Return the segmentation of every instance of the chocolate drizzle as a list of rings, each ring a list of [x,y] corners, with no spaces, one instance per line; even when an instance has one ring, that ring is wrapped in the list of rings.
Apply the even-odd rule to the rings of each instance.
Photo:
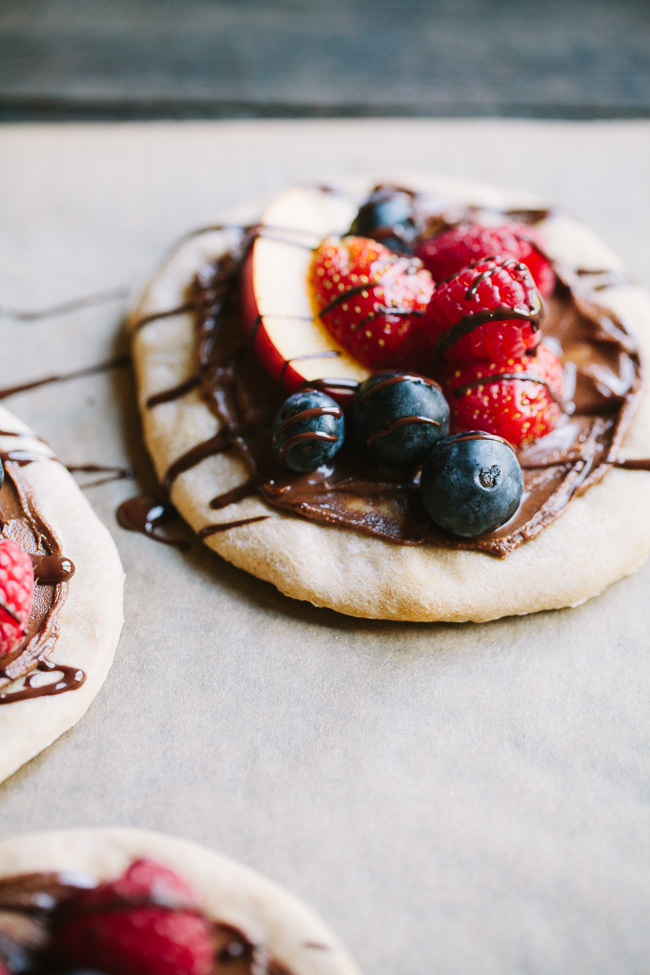
[[[82,686],[86,679],[86,675],[83,670],[71,666],[63,665],[47,660],[41,660],[31,672],[24,678],[22,687],[4,692],[0,692],[0,705],[7,704],[34,698],[57,695],[77,689]],[[38,673],[58,674],[57,678],[51,682],[34,685],[34,681]]]
[[[161,404],[170,402],[182,397],[196,388],[200,386],[201,382],[200,376],[196,375],[191,377],[187,380],[175,386],[152,395],[147,399],[145,404],[147,408],[152,408]]]
[[[535,313],[531,309],[500,307],[495,309],[487,310],[465,315],[451,328],[440,337],[437,344],[437,351],[441,355],[448,351],[461,337],[473,331],[481,325],[494,321],[521,320],[528,321],[536,330],[539,326],[539,321],[541,317],[541,307]]]
[[[157,526],[165,524],[177,517],[176,509],[170,503],[153,496],[138,496],[124,500],[117,510],[117,519],[120,525],[127,530],[138,532],[164,544],[184,550],[189,549],[189,543],[183,539],[172,539],[160,534],[156,530]]]
[[[119,287],[69,300],[40,310],[23,310],[5,306],[0,306],[0,318],[7,318],[17,322],[30,323],[69,314],[88,307],[120,300],[126,298],[128,294],[128,289],[124,287]]]
[[[132,468],[112,465],[89,464],[66,465],[67,469],[70,473],[91,473],[104,474],[104,476],[84,484],[80,485],[81,489],[85,490],[91,487],[96,487],[113,481],[134,479],[135,473]]]
[[[222,432],[218,432],[217,434],[198,444],[179,457],[169,468],[162,481],[163,489],[168,493],[177,477],[191,469],[203,460],[227,450],[231,446],[229,437]]]
[[[37,508],[28,485],[21,473],[21,467],[30,461],[10,459],[5,464],[5,479],[0,492],[0,506],[2,513],[2,536],[16,540],[32,557],[36,578],[33,603],[25,638],[17,648],[0,659],[0,693],[19,678],[27,678],[36,668],[49,669],[49,658],[55,646],[59,631],[59,612],[67,597],[69,580],[74,572],[74,564],[63,555],[56,536]],[[7,692],[3,703],[56,692],[32,686],[31,680],[25,689]],[[80,685],[58,668],[63,674],[62,679],[70,690]]]
[[[335,403],[330,406],[324,405],[305,409],[287,418],[276,430],[272,438],[272,444],[278,457],[282,459],[288,451],[301,444],[306,444],[317,441],[330,442],[336,442],[338,438],[336,434],[316,430],[299,432],[291,436],[278,447],[278,443],[286,433],[298,424],[313,418],[321,416],[332,416],[342,418],[342,408]]]
[[[631,419],[641,385],[641,368],[635,341],[623,322],[575,285],[580,279],[577,274],[555,266],[558,284],[548,303],[544,326],[546,342],[562,354],[568,373],[576,373],[574,402],[562,404],[566,414],[557,429],[547,437],[517,451],[524,470],[524,502],[511,521],[496,532],[474,539],[453,539],[431,526],[419,498],[418,470],[402,472],[380,468],[347,442],[330,464],[304,476],[289,473],[272,454],[269,431],[273,419],[286,394],[267,374],[253,354],[257,330],[254,324],[246,339],[240,323],[239,282],[242,263],[257,229],[244,231],[239,246],[199,272],[187,301],[196,308],[196,361],[204,398],[222,425],[219,433],[179,458],[166,474],[165,486],[205,457],[231,448],[243,462],[249,475],[245,482],[211,502],[217,509],[257,493],[271,507],[326,524],[338,525],[389,541],[409,545],[430,544],[479,550],[501,558],[558,518],[571,499],[602,478],[613,463]],[[528,307],[500,308],[467,316],[443,337],[440,352],[450,347],[459,337],[486,321],[520,319],[537,328],[545,308],[533,299]],[[475,217],[482,208],[469,207],[455,212],[453,220],[442,210],[423,220],[429,233]],[[351,397],[359,384],[355,380],[322,378],[306,385],[327,392],[343,403],[342,394]],[[516,211],[503,215],[531,225],[552,216],[551,210]],[[199,534],[203,537],[263,519],[264,515],[204,527]],[[330,309],[367,286],[362,284],[332,300]],[[513,378],[537,381],[533,370],[528,374],[513,374]]]
[[[473,388],[504,381],[529,381],[544,386],[547,390],[551,398],[560,405],[564,405],[561,397],[557,395],[548,381],[539,377],[532,373],[523,372],[506,372],[493,374],[486,376],[479,377],[456,387],[453,392],[455,397],[462,397],[464,393]]]
[[[120,356],[95,365],[72,371],[68,373],[53,375],[10,387],[0,388],[0,399],[4,399],[22,392],[28,391],[43,386],[93,375],[116,368],[120,368],[130,364],[129,356]]]
[[[35,581],[42,585],[57,585],[63,582],[69,581],[75,573],[75,566],[72,560],[60,555],[41,555],[33,554],[31,557],[33,565]]]
[[[264,515],[209,525],[199,530],[198,535],[201,539],[208,537],[215,534],[261,521],[267,520],[269,516]]]

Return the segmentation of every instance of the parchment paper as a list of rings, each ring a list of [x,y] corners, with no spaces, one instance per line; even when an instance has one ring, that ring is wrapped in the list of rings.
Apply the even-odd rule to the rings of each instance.
[[[0,788],[1,834],[39,828],[123,824],[169,831],[204,842],[268,874],[310,903],[341,934],[368,975],[600,975],[645,973],[650,969],[648,727],[649,566],[581,608],[476,626],[397,625],[353,620],[294,602],[221,562],[195,541],[186,555],[118,528],[113,513],[119,501],[152,485],[151,469],[141,446],[129,367],[15,396],[6,403],[51,442],[65,463],[129,463],[139,472],[136,484],[123,481],[89,489],[89,497],[117,540],[127,573],[126,624],[113,671],[82,723]],[[380,168],[428,169],[530,189],[572,208],[621,253],[631,270],[649,285],[650,124],[429,121],[359,122],[334,121],[5,127],[0,134],[0,305],[32,309],[107,288],[135,285],[179,233],[214,220],[224,208],[277,191],[293,181]],[[1,386],[96,363],[126,348],[119,330],[124,301],[116,300],[33,324],[0,319]],[[180,524],[169,531],[189,537]]]

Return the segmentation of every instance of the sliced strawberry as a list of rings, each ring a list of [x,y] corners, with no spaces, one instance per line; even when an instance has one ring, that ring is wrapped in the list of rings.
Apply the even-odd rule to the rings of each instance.
[[[431,277],[418,260],[397,255],[376,241],[359,237],[325,239],[315,252],[309,272],[309,279],[318,315],[329,332],[362,364],[373,370],[388,367],[413,367],[417,365],[423,317],[434,288]]]
[[[550,261],[544,252],[544,243],[542,235],[535,228],[515,223],[497,226],[487,226],[475,223],[464,222],[418,245],[416,254],[430,271],[435,281],[439,282],[449,277],[480,258],[492,257],[513,258],[527,265],[542,296],[547,298],[555,287],[555,276]]]
[[[560,359],[544,345],[539,345],[535,354],[498,361],[478,361],[469,364],[453,363],[445,364],[440,378],[450,405],[452,431],[457,432],[467,430],[479,430],[498,435],[516,446],[544,436],[555,428],[562,414],[563,388],[563,369]]]
[[[512,258],[502,259],[489,258],[478,260],[437,285],[430,302],[423,328],[431,357],[438,355],[461,362],[468,362],[478,359],[500,359],[520,356],[537,345],[540,339],[539,326],[544,310],[542,301],[528,269],[520,262]]]

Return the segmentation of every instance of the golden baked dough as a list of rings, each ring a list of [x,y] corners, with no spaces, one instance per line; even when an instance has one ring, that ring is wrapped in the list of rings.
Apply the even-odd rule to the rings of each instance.
[[[39,459],[20,467],[20,476],[31,492],[37,509],[57,536],[64,556],[72,560],[76,571],[69,584],[67,596],[58,614],[59,633],[51,654],[53,662],[83,670],[87,677],[79,688],[61,694],[14,701],[0,707],[0,780],[4,779],[50,744],[82,717],[102,685],[112,662],[123,622],[123,570],[114,542],[65,467],[52,457],[50,449],[7,410],[0,407],[0,451],[34,451]],[[9,695],[23,683],[19,681],[2,688]],[[6,436],[14,430],[19,436]]]
[[[504,616],[577,605],[638,568],[650,550],[650,524],[646,516],[650,499],[650,473],[611,469],[602,481],[572,500],[564,514],[538,536],[499,561],[476,551],[457,551],[431,545],[403,546],[360,534],[351,529],[325,526],[272,509],[258,498],[250,497],[215,512],[209,506],[210,499],[241,484],[248,476],[242,462],[229,453],[208,457],[173,480],[172,502],[197,533],[209,525],[269,516],[262,520],[205,537],[206,544],[227,560],[278,587],[285,594],[355,616],[410,621],[484,621]],[[161,481],[172,463],[192,447],[217,433],[220,424],[195,388],[181,398],[148,409],[145,402],[152,395],[179,385],[195,373],[193,315],[184,310],[135,329],[141,319],[181,307],[194,274],[233,243],[227,232],[211,231],[187,237],[151,278],[130,318],[139,400],[146,442]],[[538,198],[479,184],[403,174],[346,181],[343,187],[352,200],[362,200],[382,178],[458,204],[507,209],[540,207]],[[539,224],[552,257],[571,267],[621,270],[620,260],[594,235],[570,214],[559,213]],[[650,353],[650,297],[636,284],[614,285],[599,293],[599,301],[623,317],[634,329],[643,356]],[[331,231],[345,232],[356,203],[341,207],[338,194],[323,194],[320,207],[307,197],[297,216],[299,231],[312,230],[315,239]],[[624,445],[625,457],[650,457],[650,405],[645,391]],[[260,211],[226,215],[229,220],[254,220]]]
[[[175,871],[193,887],[203,911],[209,918],[237,928],[252,942],[264,946],[275,961],[297,975],[359,975],[358,968],[338,939],[320,919],[284,889],[247,867],[190,841],[148,831],[115,828],[54,831],[21,835],[0,841],[0,878],[35,872],[81,872],[90,874],[99,881],[115,879],[135,860],[142,857],[151,858]]]

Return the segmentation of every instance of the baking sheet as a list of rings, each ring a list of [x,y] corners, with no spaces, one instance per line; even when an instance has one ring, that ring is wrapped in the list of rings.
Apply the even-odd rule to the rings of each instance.
[[[649,920],[648,658],[650,565],[581,608],[480,625],[404,625],[352,620],[287,599],[207,552],[196,540],[185,554],[119,529],[114,514],[118,502],[154,484],[142,447],[129,367],[20,394],[5,403],[50,441],[65,463],[130,464],[139,477],[89,489],[88,495],[116,539],[127,571],[126,624],[112,673],[82,723],[0,788],[1,834],[39,828],[122,824],[164,830],[204,842],[259,869],[303,897],[337,929],[368,975],[525,975],[645,973],[650,965]],[[428,169],[533,190],[576,211],[621,254],[634,274],[650,285],[650,123],[405,121],[255,122],[6,127],[0,131],[0,306],[34,309],[110,288],[133,289],[175,237],[249,198],[263,198],[294,181],[380,168]],[[127,349],[119,330],[126,299],[118,298],[42,321],[18,323],[0,318],[0,386],[96,364]],[[189,539],[181,524],[169,530]]]

